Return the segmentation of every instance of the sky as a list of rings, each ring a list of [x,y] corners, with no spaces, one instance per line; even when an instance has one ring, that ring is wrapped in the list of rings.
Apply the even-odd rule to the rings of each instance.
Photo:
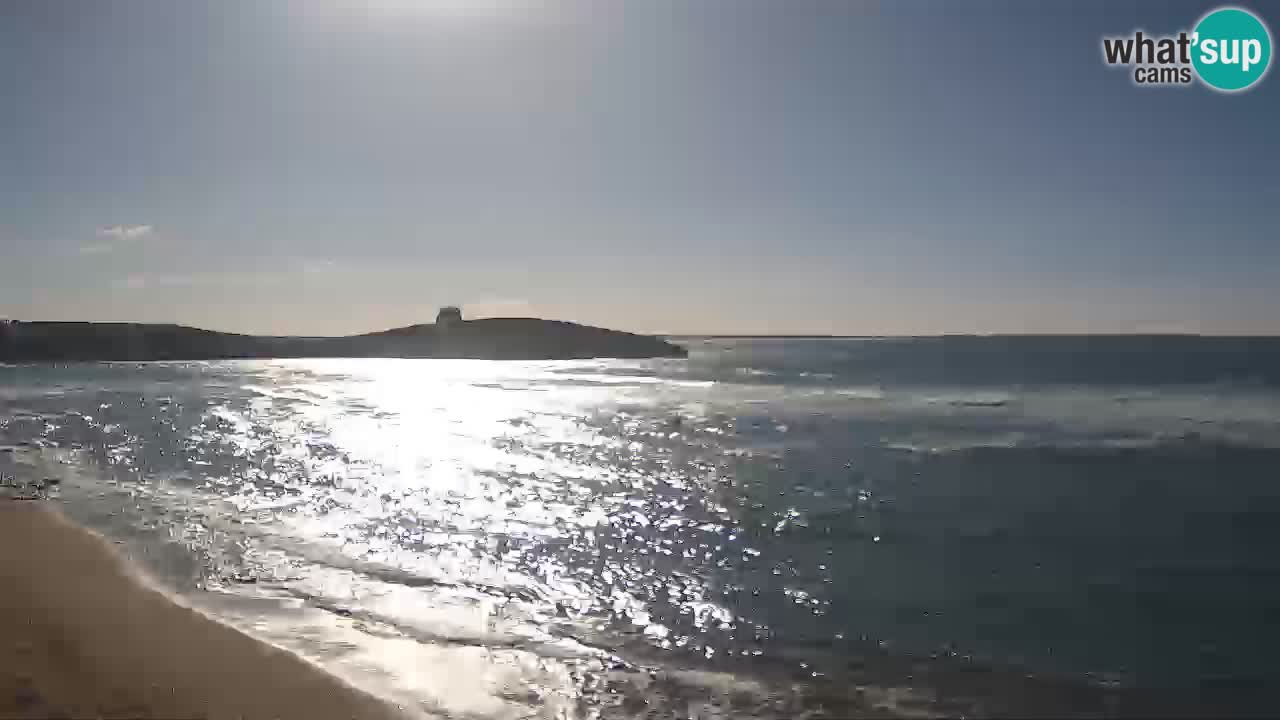
[[[11,0],[0,4],[0,318],[169,322],[240,332],[342,334],[431,321],[438,305],[461,304],[468,315],[540,316],[654,334],[926,334],[956,332],[1127,332],[1280,333],[1280,79],[1274,71],[1249,92],[1227,95],[1203,87],[1136,87],[1128,70],[1103,65],[1100,38],[1141,29],[1162,35],[1190,28],[1215,3],[1089,2],[1029,3],[754,0],[536,2],[532,0],[333,0],[215,2]],[[1276,34],[1280,6],[1255,5]]]

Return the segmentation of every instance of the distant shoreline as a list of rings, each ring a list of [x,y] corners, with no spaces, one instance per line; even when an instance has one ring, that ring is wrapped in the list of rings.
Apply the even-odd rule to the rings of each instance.
[[[1065,339],[1100,338],[1200,339],[1221,340],[1280,340],[1280,334],[1262,335],[1207,334],[1199,333],[989,333],[943,333],[916,335],[826,335],[804,334],[779,334],[771,335],[749,334],[661,334],[657,336],[673,340],[726,339],[761,340],[776,339],[799,340],[814,339],[919,340],[956,338],[977,339],[1025,338],[1036,339],[1060,338]]]
[[[454,322],[447,325],[423,324],[352,336],[324,337],[255,336],[218,332],[183,326],[128,323],[59,322],[0,322],[0,362],[4,363],[319,358],[451,358],[507,360],[685,357],[685,349],[660,338],[565,322],[530,318],[494,318]]]

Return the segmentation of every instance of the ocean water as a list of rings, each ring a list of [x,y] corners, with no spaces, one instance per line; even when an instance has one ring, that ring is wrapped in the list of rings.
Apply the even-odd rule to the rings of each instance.
[[[245,361],[0,367],[0,469],[12,494],[44,484],[71,517],[109,537],[173,596],[424,714],[468,718],[741,717],[1204,713],[1267,714],[1280,673],[1280,341],[1180,338],[694,339],[687,360],[537,362],[406,360]]]

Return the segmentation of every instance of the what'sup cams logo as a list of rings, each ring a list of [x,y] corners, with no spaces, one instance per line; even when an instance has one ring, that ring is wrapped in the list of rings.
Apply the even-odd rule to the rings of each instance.
[[[1211,11],[1200,19],[1191,32],[1183,31],[1173,36],[1152,37],[1139,30],[1129,36],[1102,38],[1103,60],[1108,65],[1133,66],[1132,79],[1136,85],[1190,85],[1197,76],[1206,86],[1221,92],[1236,92],[1257,86],[1269,69],[1272,52],[1271,34],[1260,17],[1250,11],[1234,7],[1223,7]]]

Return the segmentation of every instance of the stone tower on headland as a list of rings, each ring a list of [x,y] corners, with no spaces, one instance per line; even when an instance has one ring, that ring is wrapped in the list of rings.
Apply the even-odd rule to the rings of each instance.
[[[437,315],[435,323],[438,330],[446,330],[463,322],[461,311],[457,306],[447,306],[441,308]]]

